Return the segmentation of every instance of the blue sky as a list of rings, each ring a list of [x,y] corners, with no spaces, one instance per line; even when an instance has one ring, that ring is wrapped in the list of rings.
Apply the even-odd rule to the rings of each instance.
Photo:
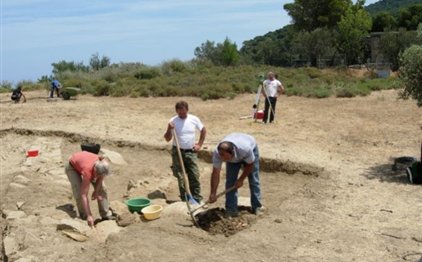
[[[0,45],[1,59],[0,81],[9,81],[15,84],[23,79],[35,81],[43,75],[51,75],[51,64],[62,60],[80,62],[87,65],[92,54],[98,53],[109,57],[112,63],[127,62],[139,62],[149,65],[157,65],[164,61],[172,59],[188,60],[194,57],[194,49],[207,40],[221,43],[227,37],[241,47],[244,41],[280,28],[289,23],[291,19],[283,9],[283,5],[294,0],[159,0],[10,0],[0,0],[1,24],[1,41]],[[378,1],[376,0],[366,0],[367,5]]]

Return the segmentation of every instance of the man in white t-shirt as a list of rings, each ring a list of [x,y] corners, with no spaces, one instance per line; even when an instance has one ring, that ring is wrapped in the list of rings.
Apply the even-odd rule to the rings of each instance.
[[[198,117],[188,113],[188,103],[184,101],[176,102],[175,108],[177,115],[171,118],[168,124],[167,130],[164,137],[167,142],[172,139],[172,129],[174,128],[176,132],[180,147],[183,161],[188,178],[191,193],[193,198],[199,203],[202,201],[201,191],[199,177],[200,176],[197,161],[197,153],[202,146],[206,135],[206,129]],[[179,160],[175,142],[173,142],[172,155],[172,168],[173,174],[178,180],[181,201],[186,201],[185,196],[185,191],[183,175]],[[200,133],[199,141],[195,143],[196,131],[197,129]]]
[[[266,123],[269,121],[271,124],[274,120],[274,117],[276,104],[277,102],[277,98],[280,94],[284,93],[284,87],[280,81],[276,79],[275,80],[275,75],[272,71],[267,74],[267,78],[263,83],[263,85],[262,92],[265,98],[265,104],[263,122]]]

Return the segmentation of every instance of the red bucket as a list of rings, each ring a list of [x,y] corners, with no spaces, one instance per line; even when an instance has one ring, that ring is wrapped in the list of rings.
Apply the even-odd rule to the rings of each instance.
[[[260,111],[256,112],[254,116],[255,119],[263,119],[264,115],[264,113],[261,109]]]
[[[32,150],[28,150],[27,153],[27,157],[34,157],[38,156],[39,152],[39,150],[37,149],[30,149]]]

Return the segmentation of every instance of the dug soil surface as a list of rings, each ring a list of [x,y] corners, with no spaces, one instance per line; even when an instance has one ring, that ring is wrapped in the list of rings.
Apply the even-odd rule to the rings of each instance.
[[[404,156],[420,157],[420,145],[422,138],[422,111],[414,101],[397,100],[397,91],[372,92],[368,97],[313,99],[281,96],[276,109],[276,121],[271,124],[263,124],[250,118],[240,119],[251,114],[254,95],[241,95],[232,100],[226,99],[205,101],[195,98],[122,98],[79,96],[68,101],[48,99],[45,91],[26,92],[28,102],[23,104],[11,104],[9,94],[0,94],[1,125],[0,134],[0,149],[1,261],[255,261],[417,261],[422,255],[422,186],[407,183],[404,166],[392,171],[393,158]],[[175,114],[174,104],[181,99],[187,100],[191,113],[199,116],[208,131],[205,143],[199,155],[203,197],[208,198],[211,168],[210,155],[220,139],[232,132],[243,132],[253,135],[258,142],[261,158],[261,178],[262,200],[267,210],[258,217],[248,212],[249,200],[248,183],[239,189],[239,203],[245,207],[239,218],[224,217],[224,196],[196,217],[201,227],[195,227],[184,203],[178,201],[177,183],[171,172],[170,144],[163,139],[168,120]],[[60,230],[63,221],[69,220],[84,226],[86,222],[77,218],[71,191],[63,167],[72,153],[79,150],[82,142],[99,143],[107,156],[112,160],[112,175],[106,179],[110,201],[122,203],[128,198],[143,196],[164,207],[160,219],[149,221],[141,218],[123,226],[116,226],[101,239],[94,234],[77,235]],[[115,222],[97,224],[93,232],[105,230]],[[29,149],[39,149],[39,156],[25,157]],[[98,219],[97,203],[91,202],[91,208]],[[224,173],[222,175],[219,191],[224,191]]]

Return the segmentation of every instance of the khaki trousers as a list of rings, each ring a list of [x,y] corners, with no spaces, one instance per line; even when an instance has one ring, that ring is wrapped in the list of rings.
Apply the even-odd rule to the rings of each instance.
[[[69,180],[71,184],[73,195],[76,201],[77,206],[79,215],[82,219],[86,219],[87,217],[84,210],[81,197],[80,191],[81,187],[82,179],[81,175],[67,162],[65,166],[65,171]],[[113,215],[109,208],[109,204],[108,200],[107,189],[103,181],[99,195],[103,197],[103,200],[97,200],[99,213],[102,218]],[[95,182],[91,182],[91,184],[95,187]]]

